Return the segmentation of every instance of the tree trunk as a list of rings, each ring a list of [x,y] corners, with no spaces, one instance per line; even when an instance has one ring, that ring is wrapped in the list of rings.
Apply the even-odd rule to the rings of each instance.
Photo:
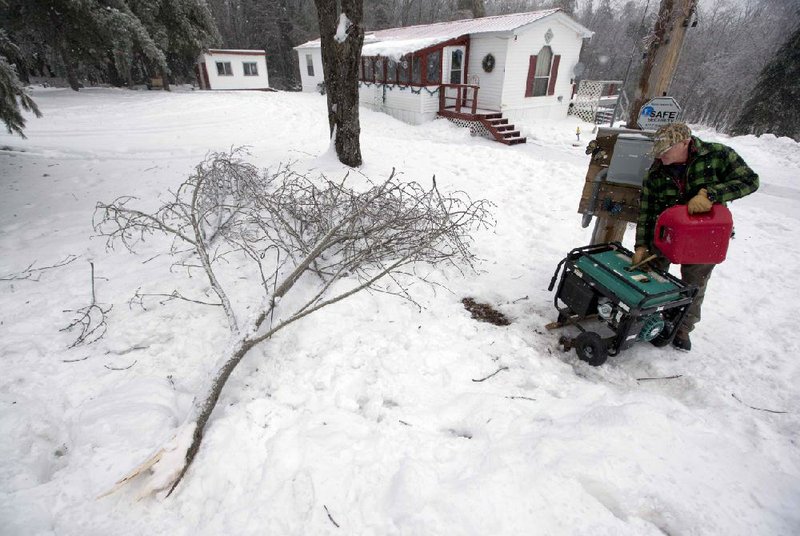
[[[358,77],[364,34],[362,23],[363,17],[363,0],[315,0],[318,15],[321,39],[321,47],[324,77],[326,88],[330,134],[334,139],[335,150],[340,161],[346,165],[353,167],[361,166],[362,162],[359,139],[360,135]],[[339,24],[339,3],[342,12],[351,23],[342,41],[337,40],[336,35]]]
[[[133,67],[131,62],[128,57],[125,60],[125,72],[127,88],[132,90],[134,85],[133,74]]]
[[[230,376],[239,363],[253,346],[253,342],[248,340],[241,340],[235,346],[230,356],[224,364],[216,371],[207,391],[195,399],[193,408],[189,420],[196,422],[191,443],[186,454],[185,464],[167,493],[168,497],[174,491],[185,475],[197,454],[202,440],[205,427],[216,405],[222,390]]]
[[[691,18],[696,8],[697,0],[662,0],[657,19],[651,38],[637,88],[629,110],[628,128],[638,128],[638,117],[640,109],[644,103],[652,98],[666,95],[676,69],[685,35]]]
[[[70,56],[67,50],[68,45],[63,42],[59,44],[59,55],[60,55],[65,68],[67,81],[72,89],[78,92],[81,86],[76,73]]]

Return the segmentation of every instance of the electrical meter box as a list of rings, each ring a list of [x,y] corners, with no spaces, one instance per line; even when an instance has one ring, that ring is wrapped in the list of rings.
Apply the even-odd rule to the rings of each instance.
[[[606,179],[610,183],[633,185],[641,187],[644,176],[654,160],[650,152],[653,146],[653,139],[643,135],[622,133],[617,136]]]
[[[636,222],[638,217],[640,192],[643,179],[653,162],[653,157],[649,154],[653,144],[653,132],[630,129],[599,127],[595,140],[590,140],[585,153],[591,157],[578,210],[583,216],[583,226],[586,227],[594,216],[616,224],[620,222]]]

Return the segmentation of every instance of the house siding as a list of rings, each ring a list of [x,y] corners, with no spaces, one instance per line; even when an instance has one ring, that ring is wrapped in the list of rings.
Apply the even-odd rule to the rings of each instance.
[[[416,125],[429,121],[435,118],[438,111],[439,103],[438,91],[431,95],[425,88],[413,87],[414,91],[421,89],[420,94],[412,93],[410,86],[401,89],[398,85],[392,87],[377,83],[366,84],[362,82],[359,87],[359,96],[360,104],[369,109],[386,113],[405,122]],[[428,90],[433,91],[439,86],[429,86]]]
[[[518,31],[517,39],[509,41],[508,53],[506,64],[502,106],[502,110],[506,116],[513,120],[556,118],[566,116],[572,89],[571,83],[573,70],[578,61],[582,44],[582,38],[576,31],[562,23],[556,18],[546,18]],[[531,55],[537,55],[541,48],[549,44],[554,55],[560,55],[560,63],[553,95],[536,97],[525,97],[529,60]],[[553,31],[553,37],[549,43],[545,43],[545,35],[549,28]]]
[[[316,92],[320,83],[324,82],[324,77],[321,54],[321,48],[307,48],[297,49],[301,81],[302,91],[307,92]],[[314,76],[309,76],[307,71],[306,55],[312,55],[312,59],[314,70]]]
[[[245,54],[206,53],[201,56],[201,61],[205,62],[208,74],[209,89],[216,90],[257,89],[265,89],[269,87],[266,59],[264,54],[243,55]],[[232,76],[223,76],[217,75],[216,62],[230,62],[232,70]],[[243,62],[256,62],[258,76],[245,76]]]
[[[506,68],[507,57],[509,45],[509,38],[495,35],[479,35],[471,38],[468,65],[468,76],[477,75],[479,83],[478,100],[478,107],[487,110],[500,110],[502,101],[504,72]],[[495,57],[495,66],[491,73],[485,72],[482,66],[483,58],[490,53]]]

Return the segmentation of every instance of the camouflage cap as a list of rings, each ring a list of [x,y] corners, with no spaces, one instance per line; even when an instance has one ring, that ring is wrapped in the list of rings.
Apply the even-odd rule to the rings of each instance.
[[[657,157],[674,145],[691,137],[691,131],[685,123],[677,122],[660,127],[654,134],[654,144],[650,154]]]

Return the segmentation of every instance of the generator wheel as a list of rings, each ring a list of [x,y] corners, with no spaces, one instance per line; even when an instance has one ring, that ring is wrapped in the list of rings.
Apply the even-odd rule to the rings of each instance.
[[[667,322],[659,335],[658,335],[649,342],[656,347],[663,347],[669,344],[671,339],[672,333],[674,329],[674,324],[671,322]]]
[[[576,337],[574,341],[574,346],[579,359],[586,362],[592,366],[600,366],[606,362],[608,355],[608,350],[603,340],[597,333],[591,332],[583,332]]]
[[[663,347],[669,344],[670,340],[671,333],[665,335],[663,332],[650,341],[651,344],[656,347]]]

